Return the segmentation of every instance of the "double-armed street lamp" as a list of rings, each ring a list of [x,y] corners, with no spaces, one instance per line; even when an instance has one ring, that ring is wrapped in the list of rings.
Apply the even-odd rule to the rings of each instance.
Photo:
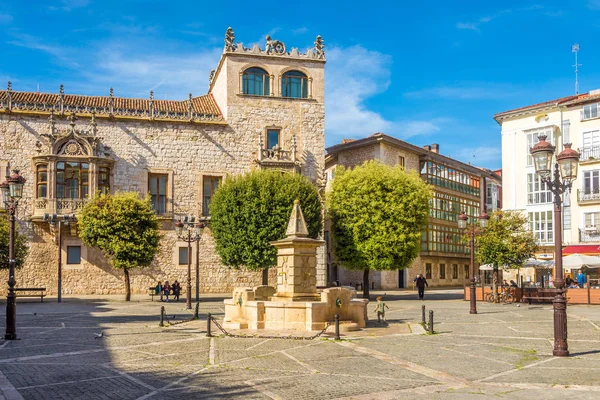
[[[468,217],[464,211],[462,211],[458,218],[458,224],[460,229],[464,230],[469,228],[470,242],[470,314],[477,314],[476,297],[475,261],[474,261],[476,225],[474,224],[468,224]],[[484,213],[475,218],[479,219],[479,225],[481,230],[487,228],[489,219],[488,213]]]
[[[191,243],[197,241],[199,246],[199,239],[201,238],[203,230],[205,226],[203,222],[195,223],[195,217],[191,217],[185,216],[183,222],[179,219],[175,224],[175,228],[178,238],[188,244],[187,259],[187,276],[186,299],[186,308],[191,310],[191,299],[192,297],[191,292],[192,288],[191,283]]]
[[[16,283],[15,276],[16,257],[15,252],[15,216],[19,200],[22,198],[24,184],[26,180],[20,175],[18,170],[13,170],[11,174],[7,177],[6,181],[0,184],[0,189],[2,192],[3,198],[9,217],[9,255],[8,260],[9,274],[7,300],[6,319],[6,325],[5,340],[17,340],[16,329],[16,298],[14,288]]]
[[[576,179],[579,157],[579,153],[572,149],[570,144],[564,144],[565,149],[556,156],[556,161],[553,165],[553,161],[556,147],[546,141],[546,136],[538,136],[539,142],[529,151],[533,157],[536,172],[554,196],[554,220],[555,272],[554,285],[558,290],[553,302],[554,318],[554,341],[553,356],[569,356],[567,338],[567,318],[566,309],[567,301],[565,297],[565,280],[563,275],[562,256],[562,241],[561,194],[571,188],[572,182]]]
[[[57,228],[55,233],[58,246],[58,267],[57,271],[58,275],[57,282],[57,302],[62,302],[62,230],[63,226],[67,226],[71,223],[76,221],[76,217],[75,214],[60,215],[54,214],[50,214],[46,213],[43,217],[43,221],[48,222],[52,230]]]

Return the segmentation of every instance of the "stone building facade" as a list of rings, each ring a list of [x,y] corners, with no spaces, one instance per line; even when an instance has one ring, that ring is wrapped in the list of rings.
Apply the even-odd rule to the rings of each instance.
[[[272,168],[293,173],[301,173],[317,184],[324,167],[324,55],[322,38],[318,37],[313,48],[303,54],[294,48],[287,52],[284,43],[269,38],[265,50],[256,45],[249,49],[235,42],[233,30],[229,28],[226,34],[224,51],[215,70],[211,71],[208,94],[179,101],[155,100],[151,91],[149,99],[120,98],[110,89],[110,96],[86,96],[65,94],[62,84],[58,95],[14,91],[9,82],[8,89],[0,92],[0,170],[17,169],[27,180],[18,213],[19,228],[30,238],[30,254],[17,275],[17,287],[46,287],[50,294],[56,294],[59,252],[61,252],[62,286],[64,294],[108,294],[124,292],[122,272],[111,268],[100,251],[83,245],[77,235],[77,225],[74,221],[62,229],[62,244],[59,250],[56,225],[48,222],[76,214],[96,192],[136,191],[142,196],[149,194],[161,224],[160,251],[151,266],[131,271],[132,292],[145,292],[159,280],[180,280],[183,288],[187,273],[187,257],[192,257],[193,271],[196,258],[196,242],[188,255],[187,244],[178,240],[174,230],[173,220],[189,214],[209,222],[199,243],[200,292],[226,292],[237,286],[260,285],[262,273],[231,269],[221,264],[210,230],[209,202],[218,185],[229,175],[241,174],[256,168]],[[324,284],[324,261],[321,261],[320,284]]]
[[[491,182],[496,188],[501,186],[501,177],[491,171],[475,167],[445,156],[439,153],[439,145],[435,144],[419,147],[381,133],[377,133],[366,138],[358,140],[345,140],[340,144],[328,148],[325,161],[327,185],[335,178],[335,171],[337,166],[349,168],[359,165],[368,160],[378,160],[390,166],[400,165],[406,170],[418,171],[423,180],[432,185],[434,193],[429,205],[429,220],[423,232],[420,255],[415,259],[409,268],[390,271],[374,271],[369,274],[375,288],[390,289],[410,287],[415,277],[421,273],[426,277],[430,286],[463,286],[469,277],[469,248],[461,240],[463,233],[458,227],[458,215],[464,210],[471,222],[487,205],[486,186]],[[363,272],[344,269],[342,264],[337,262],[331,248],[330,222],[326,220],[325,230],[327,270],[329,281],[338,281],[344,285],[363,283]]]

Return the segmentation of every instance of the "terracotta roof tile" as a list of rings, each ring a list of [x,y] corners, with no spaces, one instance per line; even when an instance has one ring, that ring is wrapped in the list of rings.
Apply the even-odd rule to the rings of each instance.
[[[129,98],[102,96],[90,96],[66,94],[62,96],[64,112],[74,112],[89,113],[94,112],[98,115],[109,114],[112,100],[113,104],[113,115],[127,117],[142,117],[150,115],[150,105],[153,104],[156,119],[164,117],[168,119],[189,119],[190,105],[190,100],[177,101],[173,100],[157,100]],[[50,112],[53,108],[56,112],[60,109],[61,94],[10,91],[11,110],[18,111],[34,111]],[[205,119],[222,120],[221,112],[212,95],[208,94],[191,99],[192,111],[195,119]],[[9,92],[3,89],[0,93],[0,110],[8,107]]]
[[[554,104],[562,104],[577,98],[577,95],[571,95],[573,96],[568,96],[553,100],[543,102],[510,110],[498,113],[494,115],[494,119],[505,116],[515,113],[524,112],[540,108],[547,106],[550,106]]]

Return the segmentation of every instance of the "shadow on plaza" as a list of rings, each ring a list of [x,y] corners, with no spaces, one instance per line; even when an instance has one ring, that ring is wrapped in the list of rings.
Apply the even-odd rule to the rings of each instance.
[[[110,399],[136,399],[161,388],[170,389],[155,394],[152,399],[248,398],[257,396],[258,392],[245,384],[223,379],[221,369],[217,368],[202,371],[209,363],[208,342],[203,336],[203,323],[194,329],[179,325],[176,329],[159,327],[160,307],[165,304],[168,315],[177,321],[191,317],[185,309],[185,302],[167,303],[144,301],[127,303],[93,299],[63,299],[62,303],[17,301],[17,334],[19,340],[7,342],[0,338],[0,370],[25,399],[52,398],[87,399],[100,397]],[[206,313],[210,312],[217,316],[222,314],[217,303],[200,308],[200,319],[206,322]],[[0,333],[5,331],[5,303],[0,303]],[[198,335],[198,343],[194,343],[194,335]],[[156,313],[147,307],[156,306]],[[104,336],[97,338],[99,332]],[[221,296],[213,300],[222,300]]]

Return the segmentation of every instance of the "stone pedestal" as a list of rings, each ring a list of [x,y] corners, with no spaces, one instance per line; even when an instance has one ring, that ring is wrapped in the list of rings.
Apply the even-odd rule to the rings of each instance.
[[[309,331],[324,329],[328,322],[332,322],[336,313],[344,321],[351,321],[361,327],[365,327],[367,319],[366,306],[369,300],[355,299],[356,291],[346,288],[329,288],[318,294],[316,286],[316,249],[325,243],[324,241],[308,238],[308,233],[299,202],[295,202],[286,233],[287,238],[270,243],[278,249],[277,264],[277,289],[262,285],[255,288],[239,288],[234,291],[232,299],[224,300],[225,310],[224,327],[232,329],[263,329]]]

